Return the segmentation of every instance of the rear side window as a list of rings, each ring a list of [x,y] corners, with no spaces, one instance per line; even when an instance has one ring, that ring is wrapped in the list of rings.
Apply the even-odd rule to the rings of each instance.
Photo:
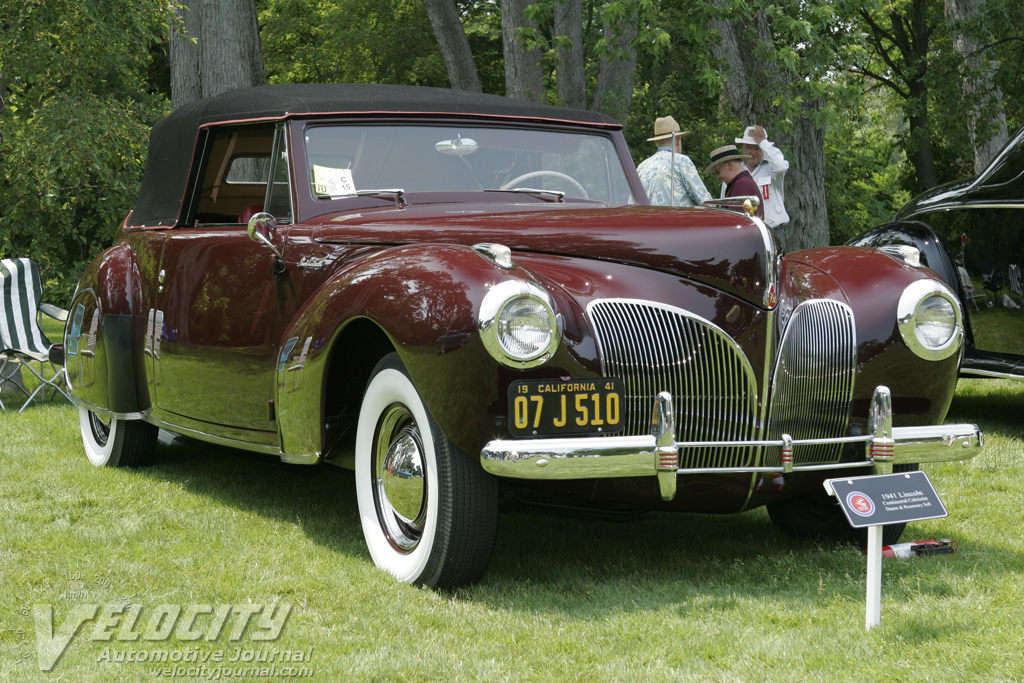
[[[195,189],[192,225],[243,224],[254,214],[263,211],[270,211],[279,222],[291,222],[291,206],[287,167],[287,153],[283,142],[284,136],[280,127],[273,125],[219,127],[210,131],[206,142],[204,162]]]

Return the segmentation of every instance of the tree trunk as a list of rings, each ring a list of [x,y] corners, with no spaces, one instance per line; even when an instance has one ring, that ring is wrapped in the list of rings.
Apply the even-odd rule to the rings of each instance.
[[[546,98],[540,61],[541,54],[539,49],[525,50],[522,43],[517,36],[517,28],[532,28],[536,29],[536,25],[526,19],[523,11],[531,4],[529,0],[501,0],[502,26],[506,95],[515,99],[526,100],[541,103]]]
[[[425,9],[437,40],[446,68],[450,85],[452,89],[482,92],[482,87],[471,50],[454,0],[421,0]]]
[[[556,75],[557,91],[560,103],[564,106],[576,109],[586,109],[587,100],[583,50],[583,7],[582,0],[558,0],[555,10],[554,36],[567,38],[571,45],[556,45],[558,60]]]
[[[803,113],[794,124],[791,132],[776,131],[773,140],[791,164],[785,176],[785,206],[791,220],[786,230],[788,251],[829,245],[829,231],[824,182],[825,173],[824,132],[813,123],[813,114],[824,105],[819,100],[803,103]],[[719,31],[720,41],[711,45],[714,56],[728,63],[724,89],[743,126],[761,124],[771,133],[778,115],[771,103],[772,95],[785,96],[790,84],[771,63],[758,55],[757,42],[774,45],[768,20],[763,12],[757,12],[752,21],[753,35],[746,33],[747,23],[733,22],[713,22],[711,28]]]
[[[1002,93],[992,80],[995,66],[992,62],[974,54],[976,46],[971,38],[962,31],[954,34],[954,48],[964,58],[966,66],[962,81],[964,92],[968,101],[972,103],[967,124],[971,144],[974,150],[974,171],[979,174],[995,157],[1008,141],[1009,137]],[[980,5],[986,0],[945,0],[944,7],[946,21],[951,24],[966,22],[979,14]]]
[[[895,9],[889,14],[895,43],[902,53],[909,72],[907,79],[909,96],[906,105],[911,143],[913,147],[911,159],[916,171],[918,192],[923,192],[938,184],[932,147],[928,107],[930,95],[927,76],[931,28],[927,20],[928,0],[913,0],[908,14],[910,34],[906,33],[905,27]]]
[[[923,78],[910,81],[909,97],[906,104],[908,116],[910,138],[912,149],[911,160],[916,172],[918,193],[926,191],[938,184],[934,155],[931,145],[930,128],[928,110],[928,88]]]
[[[193,0],[187,4],[190,9],[180,9],[187,34],[183,39],[174,29],[170,31],[169,47],[172,105],[177,108],[194,100],[219,94],[231,89],[262,85],[265,80],[254,0]]]
[[[638,33],[638,27],[635,12],[617,26],[606,21],[603,27],[604,37],[615,39],[620,55],[601,55],[592,109],[624,121],[628,115],[636,73],[637,57],[635,48],[632,44]]]
[[[830,244],[829,225],[826,201],[825,174],[824,131],[816,125],[811,117],[805,114],[796,121],[792,132],[781,132],[774,141],[779,148],[783,150],[791,166],[785,176],[785,206],[791,221],[786,229],[788,251],[824,246]],[[823,101],[808,103],[802,108],[809,113],[824,106]]]

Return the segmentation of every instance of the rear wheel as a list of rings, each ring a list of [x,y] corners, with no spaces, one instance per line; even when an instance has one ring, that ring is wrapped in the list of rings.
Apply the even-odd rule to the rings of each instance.
[[[151,462],[157,439],[158,431],[156,427],[141,420],[124,420],[116,418],[105,418],[81,406],[79,412],[81,433],[87,457],[93,465],[115,467],[126,466],[130,467],[147,465]]]
[[[823,491],[809,494],[787,501],[768,505],[767,510],[774,525],[790,536],[800,539],[814,539],[855,544],[866,547],[867,539],[867,528],[855,529],[850,526],[836,498],[827,494]],[[882,544],[889,545],[898,542],[906,527],[906,523],[882,526]],[[894,472],[918,470],[918,465],[894,465]]]
[[[386,356],[375,368],[366,389],[360,413],[356,442],[356,480],[358,505],[365,541],[374,562],[403,582],[443,589],[474,583],[483,575],[489,562],[495,534],[497,514],[497,481],[446,437],[427,410],[399,358],[395,353]]]

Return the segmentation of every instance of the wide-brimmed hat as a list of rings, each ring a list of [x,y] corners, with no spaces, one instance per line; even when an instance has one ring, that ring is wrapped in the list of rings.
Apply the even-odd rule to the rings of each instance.
[[[743,137],[739,138],[735,138],[735,143],[738,145],[747,145],[758,146],[758,142],[753,137],[753,132],[756,127],[754,126],[749,126],[744,130]]]
[[[655,122],[654,128],[655,135],[647,139],[649,141],[658,141],[670,139],[674,135],[677,137],[682,137],[691,134],[687,131],[681,132],[678,124],[672,116],[658,117]]]
[[[711,164],[706,168],[705,173],[709,174],[713,172],[716,167],[721,164],[728,161],[735,160],[743,161],[751,158],[750,156],[740,153],[735,145],[725,145],[714,150],[711,154]]]

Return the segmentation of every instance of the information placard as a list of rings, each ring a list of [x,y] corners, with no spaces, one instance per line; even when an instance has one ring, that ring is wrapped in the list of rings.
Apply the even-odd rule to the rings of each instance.
[[[836,496],[850,525],[855,528],[860,528],[901,523],[947,517],[948,513],[924,471],[907,472],[827,480],[825,486],[830,495]]]

